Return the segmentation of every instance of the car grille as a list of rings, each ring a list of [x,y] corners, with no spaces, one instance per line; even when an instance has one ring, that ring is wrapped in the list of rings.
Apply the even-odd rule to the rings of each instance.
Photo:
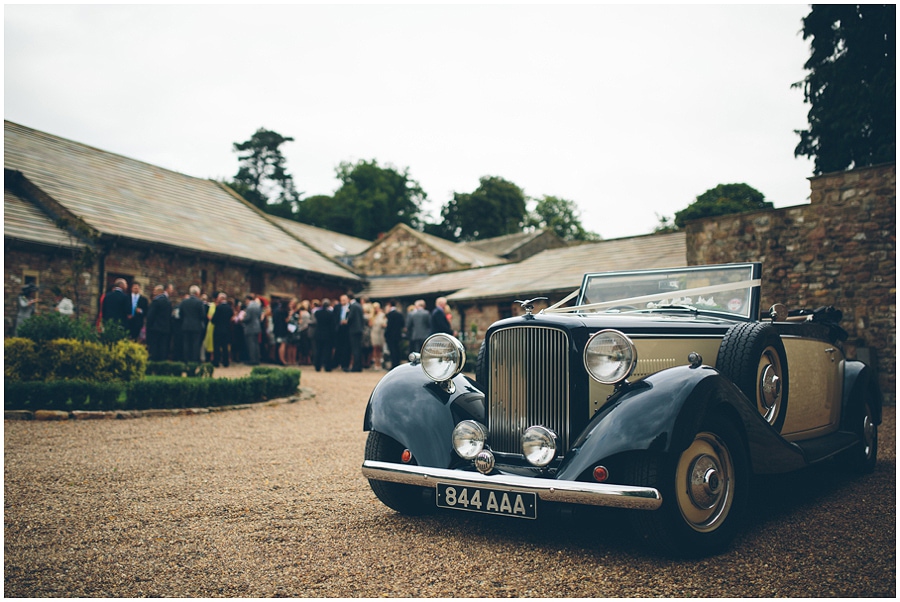
[[[568,337],[565,331],[544,327],[512,327],[494,332],[489,341],[489,359],[490,363],[488,415],[489,443],[494,452],[521,454],[521,434],[529,426],[542,425],[553,430],[559,438],[558,449],[561,456],[569,447],[569,360]]]

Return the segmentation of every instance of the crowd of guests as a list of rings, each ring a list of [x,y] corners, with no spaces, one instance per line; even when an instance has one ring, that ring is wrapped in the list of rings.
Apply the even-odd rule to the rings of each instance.
[[[404,310],[396,300],[382,304],[346,294],[335,300],[270,299],[251,293],[241,299],[231,298],[222,291],[211,300],[195,285],[190,286],[188,294],[177,300],[173,284],[157,285],[149,299],[143,295],[141,285],[135,282],[128,293],[125,279],[119,279],[102,298],[98,325],[114,320],[121,324],[133,340],[146,343],[151,361],[175,360],[196,362],[209,361],[215,366],[229,366],[233,361],[255,366],[263,362],[284,365],[312,365],[317,370],[359,372],[366,369],[389,369],[399,365],[411,350],[418,351],[427,337],[437,332],[452,333],[452,318],[446,298],[438,298],[433,309],[428,311],[424,300],[418,300]]]

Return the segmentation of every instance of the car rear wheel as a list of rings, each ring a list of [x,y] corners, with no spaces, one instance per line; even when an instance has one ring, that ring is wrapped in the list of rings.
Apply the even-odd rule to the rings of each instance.
[[[858,406],[857,414],[852,418],[854,430],[859,437],[858,443],[848,450],[841,456],[845,463],[852,471],[862,474],[869,474],[873,472],[876,464],[878,440],[877,423],[870,402],[866,401]]]
[[[716,369],[731,380],[756,406],[759,413],[776,431],[781,432],[787,413],[789,384],[788,377],[788,366],[784,345],[778,333],[771,324],[762,322],[749,322],[733,326],[726,333],[720,346],[716,362]]]
[[[404,484],[369,479],[370,487],[380,501],[390,508],[402,514],[413,515],[423,514],[429,511],[434,507],[433,490]],[[370,431],[367,440],[365,451],[365,459],[385,462],[402,463],[402,458],[405,447],[392,438],[376,431]]]
[[[631,514],[633,526],[640,537],[669,554],[677,556],[706,556],[723,550],[733,538],[741,522],[748,494],[749,468],[742,438],[733,425],[727,420],[720,418],[705,422],[686,449],[673,460],[667,461],[661,456],[635,456],[629,466],[629,477],[632,484],[657,487],[661,492],[663,501],[661,508],[655,511],[636,511]]]

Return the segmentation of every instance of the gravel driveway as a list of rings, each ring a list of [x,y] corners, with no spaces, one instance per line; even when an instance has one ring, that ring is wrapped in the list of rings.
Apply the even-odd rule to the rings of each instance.
[[[600,510],[581,516],[544,516],[534,522],[446,511],[420,518],[402,517],[376,500],[360,472],[365,440],[362,424],[367,396],[381,375],[374,373],[319,373],[306,369],[300,385],[316,395],[294,403],[190,416],[158,416],[127,420],[46,422],[4,421],[5,597],[258,597],[279,596],[302,597],[825,597],[896,596],[895,407],[886,408],[875,475],[856,478],[824,466],[755,483],[749,525],[726,555],[683,563],[657,557],[633,544],[617,513]]]

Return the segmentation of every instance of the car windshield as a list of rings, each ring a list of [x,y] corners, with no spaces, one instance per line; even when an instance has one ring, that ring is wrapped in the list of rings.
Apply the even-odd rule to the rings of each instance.
[[[581,313],[609,313],[671,311],[711,312],[747,319],[755,319],[758,315],[760,276],[760,264],[734,264],[728,265],[689,267],[671,269],[622,272],[594,273],[585,275],[576,306],[564,309]]]

